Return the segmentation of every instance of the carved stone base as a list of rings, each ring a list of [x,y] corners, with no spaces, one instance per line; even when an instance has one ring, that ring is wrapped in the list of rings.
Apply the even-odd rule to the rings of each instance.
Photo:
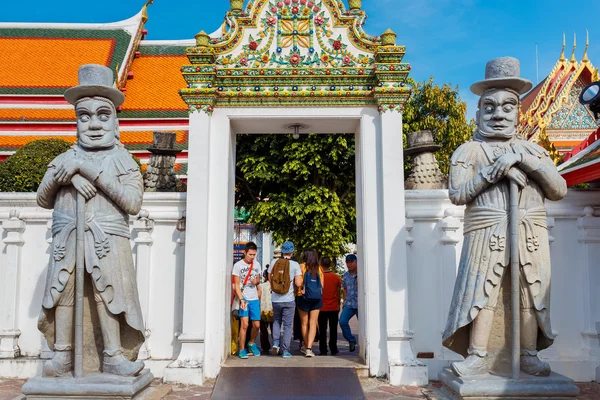
[[[148,369],[144,369],[141,374],[135,377],[124,377],[110,374],[94,373],[87,374],[82,378],[46,378],[37,376],[29,379],[22,388],[24,394],[30,399],[56,400],[59,399],[135,399],[137,394],[150,385],[154,377]]]
[[[538,399],[557,400],[574,400],[580,391],[571,379],[553,372],[549,377],[538,377],[527,375],[522,373],[520,379],[516,381],[506,377],[491,374],[468,377],[459,377],[449,368],[444,368],[438,377],[443,384],[443,390],[448,399],[489,400],[493,399],[500,400]]]
[[[168,366],[170,367],[165,368],[164,373],[163,382],[168,383],[175,383],[191,385],[195,385],[202,386],[204,383],[203,368],[200,367],[196,368],[174,367]]]

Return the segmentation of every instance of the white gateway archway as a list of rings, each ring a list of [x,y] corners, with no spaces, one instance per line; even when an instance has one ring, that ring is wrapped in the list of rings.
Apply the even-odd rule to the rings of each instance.
[[[238,1],[233,1],[220,30],[211,35],[201,32],[196,37],[196,46],[185,49],[191,64],[180,69],[188,85],[179,92],[190,108],[186,254],[185,259],[183,332],[178,338],[182,345],[180,356],[165,371],[165,380],[186,383],[202,383],[204,378],[215,378],[228,355],[228,325],[232,255],[235,154],[235,134],[240,133],[282,133],[288,123],[306,123],[314,133],[355,133],[356,139],[358,256],[360,277],[359,298],[361,352],[371,375],[388,376],[392,384],[423,385],[427,383],[427,369],[416,360],[411,349],[408,313],[407,271],[402,139],[402,105],[411,93],[404,83],[411,67],[402,61],[406,49],[395,44],[396,35],[390,30],[380,36],[369,36],[362,30],[367,16],[355,0],[348,11],[341,2],[331,0],[250,0],[243,11]]]
[[[375,107],[349,107],[343,108],[223,108],[216,110],[211,116],[197,111],[190,116],[190,152],[187,209],[186,265],[184,285],[184,310],[183,333],[178,337],[183,346],[178,360],[165,370],[165,378],[172,381],[198,383],[207,378],[215,378],[228,355],[226,342],[229,335],[225,328],[229,317],[229,275],[232,263],[233,213],[235,157],[235,133],[270,133],[282,132],[280,127],[292,122],[303,122],[311,125],[314,133],[331,133],[339,130],[356,135],[357,187],[357,216],[359,271],[364,286],[359,291],[361,310],[360,348],[371,375],[389,377],[393,384],[420,385],[427,383],[427,369],[416,360],[410,346],[411,333],[408,326],[406,241],[403,179],[402,120],[400,113],[379,114]]]

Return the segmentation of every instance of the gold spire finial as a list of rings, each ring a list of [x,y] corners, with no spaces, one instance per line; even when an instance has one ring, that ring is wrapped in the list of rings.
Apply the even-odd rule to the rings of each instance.
[[[559,61],[562,62],[563,62],[566,60],[565,56],[566,38],[564,31],[563,32],[563,42],[561,54]]]
[[[587,53],[589,45],[589,33],[587,29],[586,30],[586,44],[583,57],[582,62],[587,63],[589,62],[588,54]]]
[[[388,28],[388,30],[384,32],[381,36],[382,45],[385,46],[395,46],[395,41],[397,36],[392,30]]]
[[[153,0],[147,0],[147,1],[143,7],[142,10],[142,22],[145,24],[148,20],[147,7],[151,4],[153,4]]]
[[[574,41],[572,53],[570,60],[571,63],[576,63],[575,53],[576,47],[576,33],[574,33]]]

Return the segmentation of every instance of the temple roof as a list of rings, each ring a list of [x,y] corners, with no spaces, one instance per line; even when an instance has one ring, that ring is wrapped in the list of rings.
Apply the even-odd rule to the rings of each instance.
[[[177,160],[185,162],[188,139],[188,107],[178,94],[179,90],[187,86],[181,74],[181,67],[190,62],[185,54],[185,48],[195,43],[194,39],[175,41],[144,41],[146,20],[148,2],[138,14],[124,21],[103,24],[43,23],[0,23],[0,48],[4,50],[0,63],[3,72],[0,76],[0,161],[25,144],[41,138],[56,138],[74,142],[76,129],[74,107],[63,99],[63,93],[67,88],[77,85],[77,70],[81,64],[95,63],[107,66],[115,72],[115,86],[123,91],[127,99],[118,111],[118,116],[121,121],[121,141],[142,160],[148,156],[147,149],[153,140],[152,132],[158,130],[169,130],[177,133],[176,149],[183,150]],[[178,174],[188,169],[179,162],[177,166]]]
[[[595,140],[587,147],[575,155],[563,164],[558,167],[560,173],[567,182],[568,186],[572,186],[582,183],[594,181],[600,179],[600,140],[597,140],[600,135],[600,128],[592,134]]]
[[[133,56],[134,50],[142,35],[144,9],[135,16],[124,21],[106,24],[24,23],[0,23],[0,46],[3,50],[2,61],[2,73],[0,77],[0,94],[28,94],[62,95],[66,89],[77,84],[77,71],[80,65],[88,63],[96,63],[109,67],[114,71],[118,71],[118,80],[122,80],[127,73],[128,65]]]
[[[587,56],[587,43],[582,61],[577,61],[575,57],[575,45],[570,60],[564,56],[564,43],[563,50],[559,59],[548,76],[522,98],[521,108],[520,129],[521,133],[530,140],[537,140],[543,130],[560,151],[568,151],[596,128],[596,123],[589,109],[579,103],[579,95],[585,86],[597,79],[597,71]]]

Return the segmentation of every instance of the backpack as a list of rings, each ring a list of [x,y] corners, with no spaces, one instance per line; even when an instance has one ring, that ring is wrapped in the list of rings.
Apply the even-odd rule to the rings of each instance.
[[[272,291],[278,294],[283,295],[287,294],[291,285],[290,272],[290,263],[288,259],[282,257],[278,259],[273,267],[271,274],[272,274],[272,280],[271,287]]]
[[[322,287],[319,273],[317,271],[316,277],[313,277],[311,273],[307,270],[304,275],[304,298],[310,300],[318,300],[322,298]]]

